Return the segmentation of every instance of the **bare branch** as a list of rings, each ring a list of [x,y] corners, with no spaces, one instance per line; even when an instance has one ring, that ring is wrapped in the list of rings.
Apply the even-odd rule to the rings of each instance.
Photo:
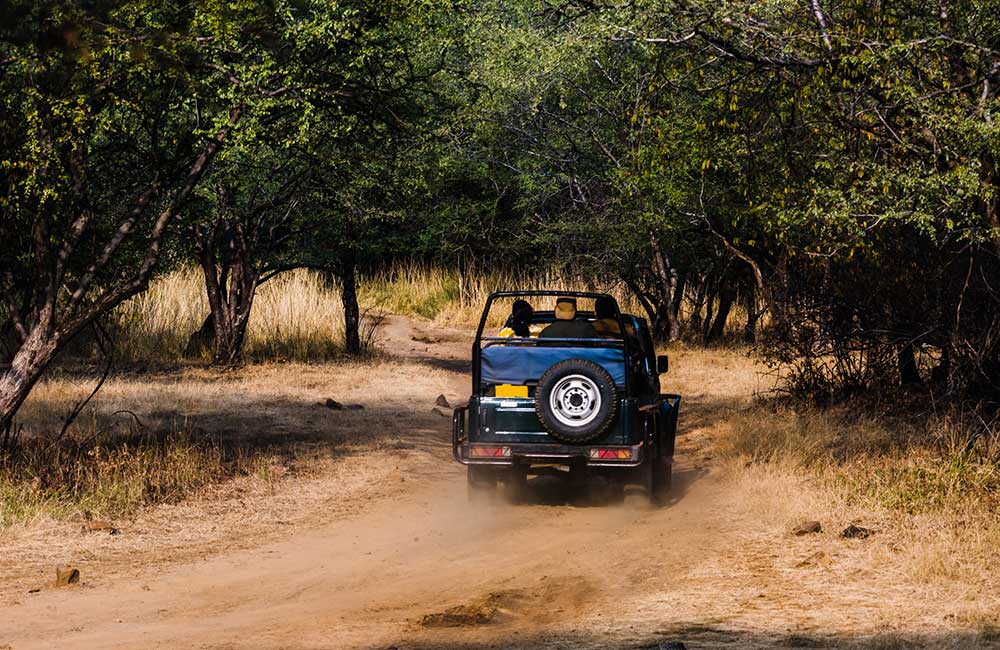
[[[828,51],[832,51],[832,47],[831,40],[828,34],[826,20],[818,0],[811,0],[813,11],[819,25],[821,36]]]

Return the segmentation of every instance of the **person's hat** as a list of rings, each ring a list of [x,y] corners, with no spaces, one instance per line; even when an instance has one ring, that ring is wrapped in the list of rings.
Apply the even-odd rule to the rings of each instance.
[[[555,309],[555,317],[560,320],[574,320],[576,313],[576,299],[568,297],[561,297],[557,299]]]

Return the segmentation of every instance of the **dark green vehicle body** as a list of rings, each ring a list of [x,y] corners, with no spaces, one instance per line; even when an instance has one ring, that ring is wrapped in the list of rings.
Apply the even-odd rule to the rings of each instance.
[[[599,436],[582,443],[568,443],[554,436],[544,424],[537,401],[538,378],[527,371],[526,379],[518,389],[527,392],[527,396],[497,396],[498,387],[483,370],[483,352],[493,346],[503,346],[505,358],[516,360],[519,348],[527,358],[529,348],[551,344],[528,339],[503,339],[482,336],[492,300],[499,297],[548,296],[610,297],[604,294],[553,292],[502,292],[491,295],[484,312],[473,348],[473,386],[468,406],[455,409],[453,425],[453,454],[457,461],[469,466],[470,488],[476,485],[488,487],[498,481],[516,483],[529,474],[556,473],[566,470],[584,475],[603,474],[644,488],[651,498],[663,495],[669,488],[680,396],[661,393],[660,376],[667,368],[666,357],[656,357],[646,320],[632,315],[619,313],[620,330],[635,334],[615,341],[604,339],[567,341],[564,348],[548,348],[545,353],[557,359],[561,356],[586,359],[591,355],[623,356],[623,381],[615,387],[614,398],[617,403],[613,418]],[[551,311],[536,312],[531,323],[543,325],[556,319]],[[576,318],[594,320],[591,312],[578,312]]]

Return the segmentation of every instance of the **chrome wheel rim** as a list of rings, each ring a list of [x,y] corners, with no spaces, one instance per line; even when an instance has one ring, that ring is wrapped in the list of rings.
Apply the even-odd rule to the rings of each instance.
[[[560,379],[554,387],[549,396],[549,404],[553,415],[557,421],[564,425],[572,427],[582,427],[594,421],[600,412],[602,401],[601,393],[596,383],[588,377],[578,374],[573,374]]]

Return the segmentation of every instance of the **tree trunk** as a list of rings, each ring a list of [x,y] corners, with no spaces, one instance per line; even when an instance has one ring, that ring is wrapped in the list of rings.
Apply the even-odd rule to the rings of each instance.
[[[189,358],[201,356],[208,349],[214,349],[215,332],[214,319],[214,314],[210,311],[204,320],[200,328],[192,333],[189,338],[185,349],[184,356]]]
[[[701,313],[705,300],[705,296],[707,292],[708,285],[710,281],[708,275],[701,278],[697,286],[696,294],[690,318],[690,330],[693,332],[699,332],[702,327],[702,317]]]
[[[900,378],[901,385],[913,385],[922,383],[915,357],[915,349],[912,342],[907,342],[898,349],[897,354],[897,359]]]
[[[651,234],[650,241],[654,256],[654,267],[661,289],[662,300],[658,306],[658,325],[656,333],[661,335],[665,334],[668,341],[673,341],[678,339],[680,335],[680,329],[675,310],[673,298],[676,292],[678,281],[676,269],[670,264],[669,257],[663,251],[656,237]]]
[[[732,285],[726,278],[722,278],[719,294],[719,303],[717,315],[708,331],[705,341],[706,345],[712,343],[722,338],[724,334],[728,318],[733,304],[736,298],[736,291]]]
[[[702,336],[703,342],[708,342],[708,337],[713,323],[714,311],[714,306],[716,295],[716,287],[710,287],[706,296],[706,310],[705,319],[703,323]]]
[[[206,289],[214,331],[213,365],[235,365],[240,361],[253,302],[260,274],[248,257],[248,252],[238,226],[231,228],[221,221],[202,233],[198,248],[199,261],[204,273]],[[230,246],[231,262],[219,266],[216,256],[217,235],[222,227],[225,239]]]
[[[687,273],[683,273],[679,275],[676,287],[673,296],[673,308],[675,316],[678,321],[678,335],[680,332],[680,328],[679,323],[683,298],[687,283]]]
[[[674,306],[673,296],[676,294],[678,283],[676,270],[671,267],[670,295],[668,295],[665,301],[664,308],[666,312],[666,320],[669,328],[668,341],[675,341],[680,339],[680,324]]]
[[[643,308],[647,316],[647,320],[651,323],[655,322],[657,318],[656,310],[635,279],[628,277],[624,277],[623,280]]]
[[[760,315],[758,309],[756,292],[754,285],[749,285],[745,287],[743,298],[745,307],[747,314],[747,320],[743,334],[744,342],[748,344],[752,344],[756,343],[757,326]]]
[[[10,367],[0,377],[0,432],[5,432],[12,426],[16,413],[46,368],[53,359],[60,346],[60,338],[56,335],[47,335],[45,326],[39,322],[31,331],[28,337],[13,356]]]
[[[356,265],[353,252],[347,252],[342,260],[340,272],[341,295],[344,313],[345,331],[345,347],[348,354],[358,354],[362,351],[359,331],[360,321],[360,312],[357,297],[356,272]]]

